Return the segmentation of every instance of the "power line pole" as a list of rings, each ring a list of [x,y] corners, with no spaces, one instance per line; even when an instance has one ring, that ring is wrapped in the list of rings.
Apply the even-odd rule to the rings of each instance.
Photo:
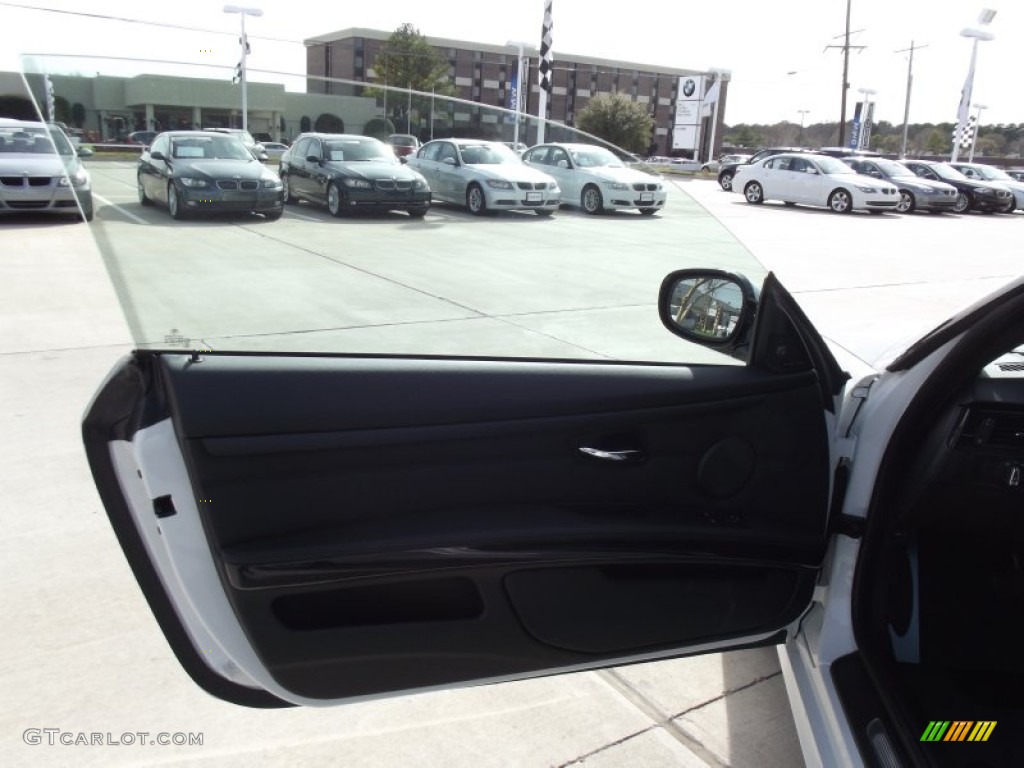
[[[841,116],[839,128],[839,146],[845,146],[845,133],[847,98],[847,92],[849,88],[848,76],[849,70],[849,53],[851,48],[860,51],[867,46],[851,46],[850,41],[851,31],[850,32],[851,9],[852,0],[847,0],[845,28],[844,34],[836,37],[844,37],[843,45],[827,45],[825,50],[836,48],[842,49],[844,54],[841,101]],[[860,32],[865,30],[856,30]]]
[[[901,158],[905,158],[907,149],[909,122],[909,112],[911,99],[912,81],[912,74],[914,51],[928,46],[916,46],[914,40],[908,49],[899,49],[896,53],[909,52],[909,56],[904,116],[900,155]]]

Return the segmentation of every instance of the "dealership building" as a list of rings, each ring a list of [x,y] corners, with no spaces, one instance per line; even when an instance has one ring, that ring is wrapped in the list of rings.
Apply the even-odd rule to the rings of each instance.
[[[546,118],[573,127],[576,116],[594,96],[619,92],[648,107],[655,123],[650,154],[688,153],[697,150],[702,158],[708,158],[711,118],[700,108],[702,99],[714,79],[720,82],[713,156],[719,155],[728,89],[728,75],[697,70],[670,68],[563,53],[556,49]],[[460,100],[513,110],[520,52],[516,46],[491,45],[426,36],[426,40],[448,63],[448,75]],[[307,93],[326,94],[349,88],[330,79],[383,84],[373,66],[391,33],[377,30],[352,28],[307,39]],[[531,85],[523,91],[522,112],[536,116],[540,93],[537,74],[538,52],[524,47],[524,82]],[[476,111],[451,103],[451,124],[469,120],[481,133],[497,133],[501,119],[499,112]],[[397,99],[393,99],[391,107],[398,108]],[[501,134],[507,133],[506,126],[501,126]]]

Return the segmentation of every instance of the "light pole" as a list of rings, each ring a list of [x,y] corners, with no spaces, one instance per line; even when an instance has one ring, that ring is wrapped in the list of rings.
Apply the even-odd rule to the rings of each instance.
[[[969,112],[972,96],[974,78],[978,47],[978,43],[982,41],[990,41],[994,39],[994,34],[986,29],[996,15],[996,11],[991,9],[983,9],[977,20],[977,26],[964,28],[960,33],[961,37],[969,38],[973,40],[969,71],[962,90],[958,113],[956,132],[951,155],[951,162],[955,162],[958,158],[961,138],[969,119]]]
[[[797,112],[801,115],[800,128],[798,139],[798,145],[802,147],[802,140],[805,118],[806,114],[811,110],[801,109]]]
[[[872,116],[871,96],[877,94],[876,90],[868,88],[861,88],[857,90],[864,96],[861,118],[861,124],[856,149],[863,149],[868,146],[870,139]]]
[[[987,109],[987,105],[979,104],[972,105],[977,109],[977,115],[969,155],[968,162],[973,162],[974,160],[977,138],[980,131],[981,111]]]
[[[913,77],[913,59],[915,50],[929,46],[917,46],[912,40],[909,49],[904,49],[895,52],[900,53],[909,51],[909,55],[907,79],[904,116],[901,142],[900,159],[905,158],[908,140],[909,120],[909,115]]]
[[[241,33],[240,42],[241,48],[240,77],[242,96],[242,129],[248,131],[247,110],[247,85],[246,62],[249,48],[245,30],[245,19],[247,15],[258,17],[264,15],[260,8],[225,5],[223,9],[225,13],[239,14],[241,21]]]

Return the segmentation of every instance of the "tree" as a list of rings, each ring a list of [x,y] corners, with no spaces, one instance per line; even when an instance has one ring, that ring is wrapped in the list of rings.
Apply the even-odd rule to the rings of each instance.
[[[370,136],[385,141],[391,134],[395,133],[395,127],[391,121],[384,118],[374,118],[367,122],[363,128],[363,135]]]
[[[931,154],[944,154],[950,151],[952,139],[949,134],[943,134],[938,128],[934,128],[928,135],[925,145],[925,150]]]
[[[616,93],[608,95],[601,95],[591,99],[577,117],[576,124],[581,130],[592,134],[628,151],[637,153],[644,152],[648,147],[654,122],[645,105],[633,101],[622,94]]]
[[[339,117],[330,113],[323,113],[317,117],[314,123],[314,130],[323,133],[344,133],[345,128],[343,120]]]
[[[381,48],[373,63],[377,82],[383,85],[444,96],[454,94],[455,89],[448,79],[449,63],[412,24],[406,23],[396,29]],[[378,88],[368,88],[363,92],[369,96],[383,97],[390,108],[390,116],[399,124],[411,122],[410,106],[421,114],[429,109],[429,98],[419,97],[408,98],[405,94]]]

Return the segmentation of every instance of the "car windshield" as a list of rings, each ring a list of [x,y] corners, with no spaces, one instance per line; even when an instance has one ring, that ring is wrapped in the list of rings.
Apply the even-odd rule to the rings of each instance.
[[[415,147],[417,143],[415,137],[409,136],[391,136],[389,139],[389,143],[396,146],[404,146]]]
[[[463,162],[468,165],[486,165],[517,164],[522,163],[520,159],[512,150],[501,144],[460,144],[460,151]]]
[[[1003,171],[994,167],[983,165],[970,166],[985,179],[993,181],[1013,181],[1012,177]]]
[[[185,137],[172,137],[171,142],[171,158],[176,159],[199,160],[222,159],[253,161],[253,156],[240,141],[228,136],[187,136]]]
[[[578,167],[582,168],[601,167],[622,168],[624,165],[621,160],[608,150],[600,147],[572,150],[570,153]]]
[[[936,163],[927,167],[931,168],[941,179],[953,181],[962,181],[966,179],[966,177],[954,168],[948,165],[941,163]]]
[[[0,126],[0,153],[48,154],[73,155],[73,150],[67,139],[61,130],[55,127],[42,125],[30,126]]]
[[[882,159],[877,159],[870,161],[875,165],[887,176],[898,177],[914,176],[915,174],[910,169],[898,162]]]
[[[393,153],[388,147],[375,140],[344,139],[346,140],[325,140],[324,145],[325,157],[328,161],[338,162],[381,161],[393,163],[398,162]]]
[[[824,174],[831,175],[837,175],[852,174],[856,173],[849,165],[838,159],[825,156],[817,156],[812,159],[818,166]]]

